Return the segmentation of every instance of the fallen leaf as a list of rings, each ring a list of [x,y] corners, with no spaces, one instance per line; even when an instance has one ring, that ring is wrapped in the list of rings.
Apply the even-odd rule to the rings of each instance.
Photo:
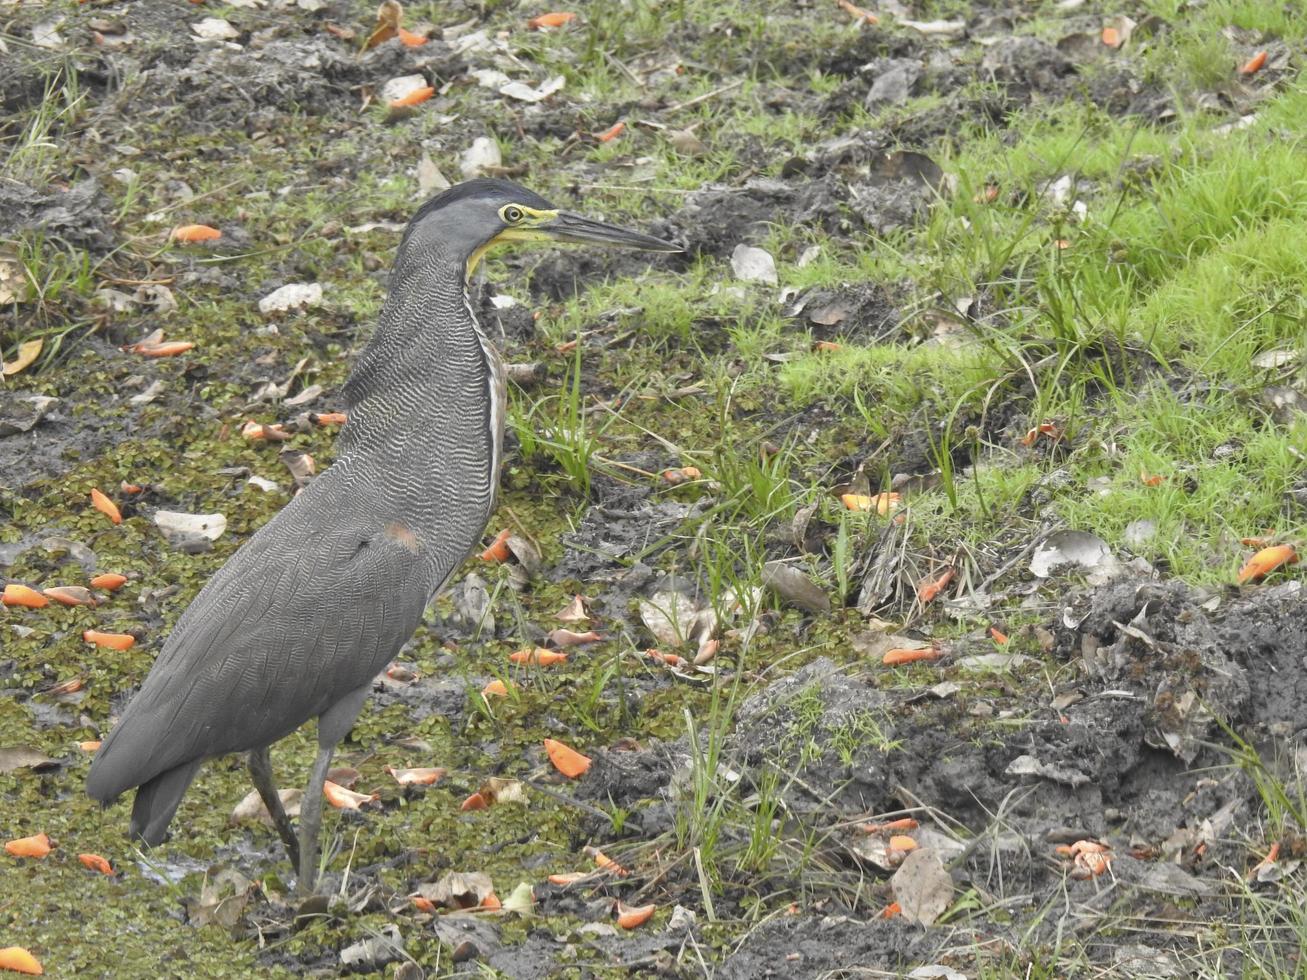
[[[509,655],[510,662],[521,664],[528,664],[543,667],[566,662],[568,655],[543,648],[522,649]]]
[[[1253,555],[1239,570],[1237,582],[1242,585],[1252,581],[1259,581],[1271,572],[1284,566],[1297,563],[1299,559],[1295,549],[1292,545],[1285,544],[1264,548]]]
[[[222,513],[204,514],[195,514],[158,510],[154,516],[154,522],[166,536],[199,536],[213,541],[218,539],[225,531],[227,524],[226,517]]]
[[[53,685],[45,693],[57,697],[64,696],[76,693],[85,687],[85,683],[83,679],[75,677]]]
[[[533,909],[535,902],[533,890],[528,882],[520,882],[502,903],[503,909],[521,915],[529,915]]]
[[[492,891],[483,898],[478,908],[489,911],[497,911],[502,908],[502,904],[495,893]]]
[[[50,600],[40,592],[27,586],[16,583],[8,583],[4,588],[0,602],[7,606],[19,606],[38,609],[47,606]]]
[[[528,29],[535,30],[551,29],[564,26],[577,18],[577,14],[572,12],[549,12],[532,18],[527,21]]]
[[[887,666],[896,666],[909,664],[921,661],[931,661],[939,659],[942,655],[940,651],[932,647],[913,649],[896,648],[886,651],[882,658],[882,663]]]
[[[578,593],[555,617],[558,621],[566,623],[584,623],[591,619],[586,603],[586,598]]]
[[[544,739],[544,747],[551,762],[558,771],[570,778],[577,778],[585,773],[590,767],[592,760],[561,742],[551,739]]]
[[[95,509],[105,515],[114,525],[122,524],[122,517],[118,507],[102,492],[98,488],[94,488],[89,492],[92,505]]]
[[[778,278],[774,260],[770,253],[763,249],[738,243],[732,252],[731,261],[732,270],[736,278],[742,281],[760,282],[770,285],[778,285]]]
[[[396,0],[384,0],[377,9],[377,21],[372,32],[364,43],[363,50],[367,51],[396,36],[398,32],[402,16],[402,5]]]
[[[88,629],[83,632],[83,640],[94,645],[118,651],[124,651],[131,648],[136,643],[136,638],[131,634],[102,632]]]
[[[807,612],[820,615],[831,612],[831,604],[829,596],[799,569],[783,561],[773,560],[765,562],[761,575],[761,584],[766,588],[770,589],[787,602]]]
[[[954,884],[938,853],[931,848],[921,848],[909,853],[892,877],[890,883],[895,902],[904,917],[910,922],[929,927],[947,910],[953,899]]]
[[[347,789],[330,780],[325,780],[323,784],[323,794],[328,803],[339,809],[357,810],[365,804],[378,799],[380,794],[362,794]]]
[[[35,772],[45,772],[60,765],[44,753],[34,747],[25,745],[0,746],[0,774],[12,773],[20,769],[29,769]]]
[[[42,975],[44,971],[39,961],[27,949],[17,946],[0,948],[0,969],[31,975]]]
[[[617,922],[622,929],[634,929],[648,921],[653,915],[657,906],[653,904],[637,907],[628,907],[619,900],[616,902]]]
[[[78,855],[78,860],[87,868],[112,877],[115,873],[109,861],[100,855],[92,853],[82,853]]]
[[[117,573],[103,573],[91,578],[90,583],[94,588],[103,589],[107,591],[115,591],[127,582],[127,577]]]
[[[489,562],[502,562],[507,561],[511,553],[506,543],[512,532],[506,529],[499,532],[491,543],[480,555],[481,560]]]
[[[192,243],[208,241],[219,239],[222,235],[221,231],[213,227],[201,224],[176,226],[171,233],[171,238],[175,241],[182,243]]]
[[[396,781],[400,786],[427,785],[433,785],[447,774],[447,770],[439,767],[397,768],[387,765],[385,769]]]
[[[478,794],[489,807],[497,804],[526,803],[525,785],[519,780],[501,777],[488,777],[479,788]]]
[[[0,372],[5,377],[13,377],[24,370],[36,361],[42,351],[44,343],[42,337],[19,343],[17,355],[14,360],[6,362],[0,361],[3,365]]]
[[[36,858],[43,858],[49,854],[52,848],[49,838],[44,832],[35,835],[11,840],[5,844],[5,851],[9,854],[17,857]]]
[[[1255,74],[1264,67],[1267,59],[1267,51],[1261,50],[1253,55],[1250,59],[1239,68],[1239,74],[1247,76]]]
[[[1062,530],[1049,535],[1036,549],[1029,562],[1029,570],[1038,578],[1048,578],[1061,566],[1072,566],[1108,573],[1119,567],[1119,563],[1105,542],[1092,533],[1073,530]]]
[[[79,586],[57,586],[42,590],[45,596],[65,606],[81,606],[86,605],[93,606],[97,604],[94,596],[89,589]]]

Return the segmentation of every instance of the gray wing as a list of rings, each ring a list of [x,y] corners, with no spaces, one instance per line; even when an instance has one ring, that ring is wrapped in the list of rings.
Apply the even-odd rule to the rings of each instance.
[[[91,796],[105,801],[185,762],[269,744],[326,710],[343,696],[369,682],[411,636],[435,587],[428,563],[421,561],[411,540],[398,539],[387,527],[327,508],[299,506],[303,494],[246,543],[209,582],[183,614],[138,693],[96,755],[86,786]],[[305,519],[310,512],[329,516]]]

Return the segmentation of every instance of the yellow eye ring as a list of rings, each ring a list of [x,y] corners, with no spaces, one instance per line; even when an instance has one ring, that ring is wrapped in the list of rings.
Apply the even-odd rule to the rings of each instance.
[[[502,218],[509,224],[515,225],[524,220],[525,215],[521,208],[515,205],[507,205],[502,209],[501,214]]]

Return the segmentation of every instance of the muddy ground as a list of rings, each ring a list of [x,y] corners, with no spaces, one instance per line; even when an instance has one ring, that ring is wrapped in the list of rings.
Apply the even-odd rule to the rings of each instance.
[[[777,225],[817,234],[836,250],[918,227],[947,182],[940,158],[975,125],[999,130],[1028,106],[1073,101],[1163,124],[1184,106],[1129,58],[1110,60],[1093,43],[1103,11],[1069,3],[1034,14],[977,4],[948,7],[961,26],[943,33],[856,24],[833,3],[759,10],[752,34],[734,9],[678,21],[675,4],[584,5],[561,54],[524,27],[538,9],[505,3],[411,6],[404,23],[431,35],[421,47],[390,40],[361,53],[374,12],[361,2],[170,4],[135,2],[1,6],[0,123],[9,146],[35,144],[0,179],[0,234],[12,267],[46,271],[42,295],[13,293],[0,316],[5,356],[36,331],[48,339],[38,362],[0,387],[0,575],[31,586],[83,585],[100,572],[124,572],[129,582],[93,606],[0,612],[0,831],[9,839],[46,831],[57,846],[44,860],[5,858],[0,944],[31,948],[52,976],[792,976],[1187,976],[1200,949],[1227,941],[1220,975],[1250,975],[1237,934],[1295,956],[1275,924],[1244,930],[1269,784],[1301,789],[1307,762],[1307,610],[1299,577],[1260,587],[1197,588],[1138,561],[1095,583],[1073,568],[1039,579],[1026,570],[1044,519],[1031,499],[1026,530],[1001,527],[947,608],[917,604],[892,521],[878,521],[854,541],[847,605],[791,588],[755,589],[766,560],[829,570],[836,541],[829,510],[756,519],[760,551],[713,564],[702,556],[727,496],[713,470],[678,488],[655,476],[730,429],[747,464],[793,445],[796,484],[876,491],[883,476],[929,485],[936,462],[920,434],[875,440],[843,403],[738,397],[699,384],[705,360],[743,365],[729,299],[713,301],[662,344],[641,346],[657,313],[614,304],[582,324],[579,361],[546,330],[579,298],[653,275],[681,290],[727,283],[736,246],[766,244]],[[510,150],[494,168],[571,208],[608,215],[684,246],[675,257],[561,250],[507,254],[473,284],[477,306],[509,363],[544,365],[514,393],[514,411],[529,430],[560,424],[531,407],[561,390],[579,362],[583,412],[597,424],[636,395],[581,487],[562,459],[510,430],[498,529],[514,531],[520,548],[504,566],[472,560],[377,689],[338,758],[339,778],[378,799],[329,816],[328,897],[301,905],[275,834],[231,814],[249,788],[237,759],[213,761],[187,796],[166,846],[142,855],[126,840],[127,806],[97,810],[82,795],[89,742],[106,733],[199,585],[294,491],[285,449],[329,463],[334,430],[307,413],[329,413],[384,294],[392,250],[432,165],[455,181],[466,149],[488,133]],[[772,298],[796,344],[876,345],[913,338],[916,282],[839,281]],[[659,193],[648,142],[685,127],[684,102],[748,85],[750,113],[807,112],[829,132],[774,140],[721,119],[698,133],[736,161],[704,186]],[[703,646],[660,638],[649,605],[715,609],[719,653],[706,670],[666,668],[640,652],[655,646],[692,658]],[[510,650],[557,645],[558,611],[581,593],[603,642],[573,647],[563,669],[507,667]],[[487,873],[501,902],[526,882],[530,907],[470,912],[413,903],[452,872]],[[624,17],[662,27],[613,72],[640,80],[640,98],[583,84]],[[566,89],[535,104],[500,95],[472,73],[494,67],[539,84],[571,56]],[[1009,438],[1031,424],[1016,388],[974,421],[983,438]],[[260,313],[257,299],[297,281],[325,283],[325,301],[298,312]],[[387,111],[380,91],[388,79],[417,74],[437,91],[430,103]],[[158,511],[225,515],[221,537],[161,534]],[[554,774],[539,743],[548,736],[583,749],[593,765],[575,782]],[[524,780],[526,802],[459,809],[491,777]],[[313,740],[301,732],[273,753],[286,786],[303,782]],[[179,358],[146,359],[125,348],[156,329],[198,345]],[[450,772],[432,787],[398,787],[385,766],[442,766]],[[559,885],[547,876],[594,868],[589,848],[600,848],[628,870]],[[941,658],[890,671],[884,650],[935,643]],[[170,228],[192,222],[221,227],[216,243],[170,244]],[[863,126],[867,111],[926,95],[930,108]],[[122,653],[81,643],[90,627],[137,637]],[[658,907],[648,924],[618,929],[614,902]],[[241,437],[246,420],[287,425],[284,444]],[[910,817],[913,854],[870,827]],[[92,486],[108,492],[124,518],[115,526],[89,505]],[[1076,863],[1083,841],[1109,850],[1106,874]],[[85,851],[106,856],[115,874],[97,875],[75,861]],[[231,30],[207,40],[191,25],[223,17]],[[701,165],[688,130],[673,166]],[[516,685],[503,702],[479,693],[496,677]],[[35,114],[73,104],[32,137]],[[1301,860],[1307,841],[1287,834],[1281,853]],[[595,137],[623,118],[628,129],[610,142]]]

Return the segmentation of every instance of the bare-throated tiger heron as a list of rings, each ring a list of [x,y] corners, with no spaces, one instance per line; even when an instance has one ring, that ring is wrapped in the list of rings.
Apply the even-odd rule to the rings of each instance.
[[[297,868],[299,892],[312,893],[316,880],[324,782],[335,747],[352,727],[374,679],[413,634],[428,604],[481,539],[495,502],[505,413],[503,375],[497,352],[475,317],[467,291],[468,277],[488,248],[504,243],[560,241],[677,252],[665,241],[559,210],[540,196],[506,180],[477,179],[454,186],[419,207],[403,234],[378,327],[342,390],[349,418],[337,442],[335,462],[240,548],[211,579],[181,616],[140,689],[96,755],[86,783],[89,795],[105,803],[136,787],[129,832],[148,846],[158,845],[203,760],[248,751],[250,773]],[[274,785],[268,747],[316,717],[319,747],[302,801],[298,837]]]

